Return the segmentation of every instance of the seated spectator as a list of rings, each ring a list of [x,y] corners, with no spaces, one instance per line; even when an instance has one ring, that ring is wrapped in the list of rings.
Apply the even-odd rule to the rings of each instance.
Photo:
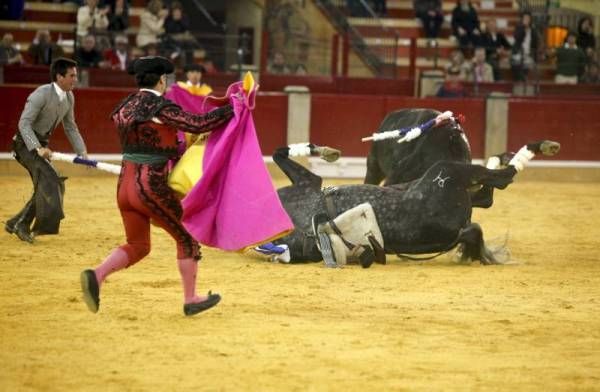
[[[185,66],[184,70],[186,77],[186,82],[178,82],[179,86],[190,91],[193,95],[197,95],[204,96],[209,95],[213,91],[211,87],[204,83],[202,83],[202,78],[206,71],[205,67],[198,64],[193,63]]]
[[[372,5],[373,7],[373,11],[379,16],[386,16],[387,14],[387,7],[386,0],[371,0]]]
[[[164,25],[166,36],[166,42],[167,50],[171,52],[171,58],[175,59],[176,55],[182,54],[182,61],[184,65],[190,64],[194,62],[194,49],[199,46],[196,40],[189,30],[189,22],[187,18],[183,13],[183,7],[181,3],[175,0],[171,5],[169,14],[165,21]]]
[[[146,8],[142,13],[140,19],[140,25],[136,41],[138,47],[144,48],[149,44],[153,44],[160,45],[160,40],[159,36],[164,33],[164,25],[166,18],[168,15],[168,10],[164,9],[162,0],[150,0]]]
[[[600,84],[600,76],[598,63],[595,62],[591,62],[586,65],[586,70],[582,78],[581,79],[581,83],[592,84]]]
[[[579,76],[582,76],[585,69],[586,57],[583,51],[577,46],[576,41],[577,38],[574,32],[569,32],[566,39],[564,46],[556,48],[551,54],[556,56],[556,69],[555,82],[561,84],[577,84]]]
[[[109,7],[104,7],[102,8],[98,7],[98,0],[86,0],[86,5],[80,7],[77,13],[77,35],[79,42],[85,37],[90,34],[95,34],[99,32],[106,32],[109,22],[107,15],[109,11]]]
[[[466,90],[461,79],[460,74],[460,69],[453,67],[448,69],[446,73],[446,77],[444,83],[440,87],[436,95],[437,97],[448,98],[453,98],[466,97]]]
[[[74,59],[78,64],[79,67],[84,68],[96,68],[104,65],[103,60],[104,60],[100,51],[96,47],[96,40],[93,35],[89,35],[83,38],[82,46],[77,48],[74,55]]]
[[[106,0],[105,4],[109,7],[108,18],[109,23],[107,29],[109,32],[116,33],[122,33],[128,28],[129,24],[129,10],[128,5],[126,0]]]
[[[14,43],[13,35],[10,33],[5,33],[0,44],[0,65],[23,64],[23,58],[18,49]]]
[[[481,36],[477,11],[474,8],[469,0],[459,0],[452,13],[452,19],[451,23],[452,27],[453,35],[457,38],[459,45],[462,49],[475,47],[479,45]]]
[[[37,30],[36,36],[33,41],[28,50],[28,54],[33,64],[38,65],[50,65],[55,58],[62,57],[64,56],[64,51],[60,46],[53,42],[50,34],[47,29]]]
[[[114,48],[107,49],[104,53],[104,57],[107,67],[116,70],[126,70],[128,65],[130,64],[133,59],[132,58],[131,50],[130,50],[127,37],[123,35],[119,35],[115,37],[115,44]]]
[[[277,51],[273,54],[272,61],[268,64],[267,68],[267,72],[273,74],[287,74],[292,73],[290,69],[286,64],[285,58],[282,52]]]
[[[154,43],[150,43],[148,44],[142,48],[144,53],[144,56],[159,56],[160,54],[158,44]]]
[[[514,36],[514,44],[512,49],[511,62],[511,67],[514,80],[519,81],[525,81],[527,77],[529,70],[535,66],[537,59],[537,54],[540,42],[540,37],[535,26],[532,23],[532,18],[531,13],[526,12],[521,15],[519,24],[515,27]]]
[[[593,61],[595,56],[596,41],[595,39],[592,20],[590,17],[584,17],[579,21],[578,28],[578,32],[576,44],[586,54],[588,61]]]
[[[346,6],[350,14],[350,16],[355,17],[365,17],[369,15],[368,12],[364,6],[361,2],[361,0],[346,0]]]
[[[301,76],[307,75],[308,73],[308,71],[305,65],[303,64],[297,64],[296,68],[295,69],[295,74]]]
[[[219,70],[213,60],[208,57],[205,57],[202,62],[202,66],[204,67],[206,71],[205,73],[208,74],[214,74],[218,72],[219,72]]]
[[[444,19],[442,9],[442,0],[413,0],[416,17],[421,20],[424,30],[426,38],[435,39],[439,36],[439,31]]]
[[[459,73],[459,78],[464,81],[468,79],[468,76],[470,72],[470,68],[469,64],[465,61],[463,53],[459,50],[453,50],[450,54],[449,59],[449,63],[446,67],[447,74],[450,69],[458,69]]]
[[[482,36],[482,45],[486,51],[486,61],[492,66],[494,78],[495,81],[500,80],[500,63],[501,59],[507,56],[511,46],[503,33],[497,31],[497,24],[495,19],[491,19],[486,22],[486,30]]]
[[[493,70],[491,65],[486,62],[486,55],[485,48],[481,47],[477,47],[475,50],[470,71],[468,80],[473,81],[478,83],[487,82],[494,82]]]

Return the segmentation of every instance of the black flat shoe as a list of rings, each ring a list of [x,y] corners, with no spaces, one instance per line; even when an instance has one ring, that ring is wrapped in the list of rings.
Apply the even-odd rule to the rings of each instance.
[[[22,241],[30,243],[34,243],[34,238],[31,232],[26,228],[21,225],[17,225],[13,227],[13,233]]]
[[[14,225],[7,222],[5,225],[5,231],[10,234],[13,234],[15,230],[15,229]]]
[[[208,298],[204,301],[197,303],[184,304],[184,308],[183,308],[185,316],[191,316],[201,312],[209,309],[213,307],[219,303],[222,297],[218,294],[213,294],[209,290],[208,294]]]
[[[82,271],[80,276],[81,286],[83,294],[83,299],[87,306],[90,311],[97,313],[99,309],[99,287],[97,279],[94,271],[89,269]]]

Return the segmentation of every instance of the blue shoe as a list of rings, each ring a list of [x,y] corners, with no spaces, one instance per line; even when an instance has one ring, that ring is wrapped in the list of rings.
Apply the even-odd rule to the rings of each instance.
[[[279,246],[269,242],[270,243],[263,244],[259,246],[255,247],[255,250],[261,253],[266,255],[279,254],[283,254],[287,249],[287,247]]]

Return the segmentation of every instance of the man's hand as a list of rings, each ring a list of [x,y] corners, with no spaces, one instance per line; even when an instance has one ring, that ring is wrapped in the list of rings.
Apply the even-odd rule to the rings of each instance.
[[[40,147],[36,149],[38,155],[43,158],[49,160],[50,160],[52,152],[49,148],[44,147]]]

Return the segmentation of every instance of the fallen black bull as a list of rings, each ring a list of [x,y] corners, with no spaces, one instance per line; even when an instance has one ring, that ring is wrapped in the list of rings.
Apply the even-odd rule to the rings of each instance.
[[[387,179],[405,179],[400,183],[387,183],[383,187],[371,184],[342,186],[322,189],[322,179],[288,157],[298,155],[317,155],[329,161],[337,159],[339,151],[306,143],[277,149],[273,158],[293,184],[278,190],[281,201],[295,224],[295,232],[274,242],[275,247],[288,248],[290,262],[324,261],[329,266],[339,266],[353,260],[359,261],[364,268],[376,261],[385,263],[385,254],[425,254],[449,251],[457,246],[461,247],[461,260],[478,260],[483,264],[501,263],[503,250],[492,251],[485,244],[481,227],[471,221],[472,207],[477,206],[477,192],[484,190],[490,206],[493,188],[503,189],[511,183],[515,174],[537,153],[553,154],[560,148],[557,143],[546,141],[528,144],[515,154],[503,153],[490,160],[490,168],[472,164],[468,144],[459,122],[450,114],[423,109],[395,112],[387,117],[379,130],[393,136],[376,138],[370,159],[372,164],[379,159],[383,161],[391,154],[396,160],[387,159],[388,165],[382,164],[377,178],[366,176],[377,183],[384,179],[382,167],[387,169]],[[381,142],[409,146],[404,150],[405,158],[396,158],[401,155],[391,147],[378,149],[376,144]],[[401,127],[390,128],[390,124],[401,124]],[[423,162],[431,162],[426,169]],[[389,161],[402,162],[396,165]],[[435,160],[436,153],[441,159]],[[404,143],[396,143],[403,138]]]

